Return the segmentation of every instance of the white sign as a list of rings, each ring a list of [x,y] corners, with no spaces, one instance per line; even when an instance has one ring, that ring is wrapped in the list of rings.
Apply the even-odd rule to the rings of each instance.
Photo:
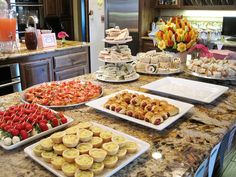
[[[57,44],[55,33],[45,33],[47,34],[42,34],[42,44],[44,48],[47,47],[55,47]]]

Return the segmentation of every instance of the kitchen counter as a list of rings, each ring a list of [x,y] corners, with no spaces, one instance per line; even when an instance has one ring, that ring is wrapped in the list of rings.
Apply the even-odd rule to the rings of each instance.
[[[20,63],[23,62],[30,60],[31,62],[33,59],[34,58],[38,58],[34,56],[38,56],[43,55],[46,57],[50,56],[50,54],[61,53],[64,51],[76,49],[84,47],[89,47],[90,45],[89,43],[85,42],[71,41],[67,41],[63,44],[59,43],[61,42],[59,40],[58,43],[56,47],[51,47],[34,50],[27,50],[25,44],[21,44],[18,52],[3,54],[0,53],[0,64]]]
[[[236,82],[221,82],[211,81],[215,83],[231,87],[227,92],[211,104],[196,104],[192,110],[165,130],[161,132],[133,123],[118,118],[95,110],[95,109],[86,106],[82,106],[69,110],[62,110],[66,115],[75,119],[75,122],[92,120],[128,134],[150,143],[151,147],[150,151],[138,158],[114,175],[117,177],[124,177],[128,176],[132,177],[169,176],[184,176],[196,170],[199,165],[209,154],[213,146],[217,144],[236,121]],[[9,152],[0,148],[0,166],[1,176],[8,177],[23,177],[37,176],[46,177],[53,176],[52,174],[29,158],[24,154],[23,149],[30,144]],[[157,76],[152,76],[142,75],[138,81],[125,84],[117,84],[101,83],[104,89],[104,96],[127,88],[139,91],[147,92],[148,91],[139,87],[160,78]],[[19,93],[12,94],[0,97],[0,109],[6,108],[12,105],[20,104]],[[157,151],[162,154],[162,159],[156,160],[152,158],[152,153]],[[95,80],[94,74],[79,76],[79,78],[87,80]],[[195,79],[195,78],[182,73],[179,77]]]

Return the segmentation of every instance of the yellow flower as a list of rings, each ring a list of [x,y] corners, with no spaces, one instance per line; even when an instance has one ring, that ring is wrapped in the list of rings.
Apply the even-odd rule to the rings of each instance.
[[[160,50],[164,50],[166,47],[165,41],[163,40],[158,42],[158,47]]]
[[[177,44],[177,49],[179,52],[183,52],[186,51],[186,44],[185,44],[181,42],[182,43]]]
[[[184,34],[184,30],[180,28],[181,29],[177,29],[176,32],[178,35],[179,36],[183,36]]]

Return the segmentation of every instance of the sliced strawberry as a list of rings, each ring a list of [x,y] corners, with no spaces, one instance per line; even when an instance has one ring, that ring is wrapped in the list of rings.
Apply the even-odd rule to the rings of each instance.
[[[41,122],[40,121],[39,126],[41,130],[41,131],[45,131],[48,130],[48,127],[45,123]]]
[[[20,133],[22,140],[23,140],[28,138],[28,134],[25,130],[21,130]]]
[[[52,122],[53,127],[55,127],[59,125],[59,122],[57,118],[53,118],[51,122]]]

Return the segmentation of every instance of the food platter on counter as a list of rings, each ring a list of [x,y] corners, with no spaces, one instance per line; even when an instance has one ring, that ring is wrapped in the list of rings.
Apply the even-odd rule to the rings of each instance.
[[[120,80],[116,79],[116,80],[107,79],[103,77],[99,77],[99,75],[96,75],[97,80],[110,83],[125,83],[134,81],[139,79],[140,75],[136,73],[134,76],[134,77],[124,80]]]
[[[37,124],[38,128],[36,128],[42,130],[39,133],[31,135],[33,131],[36,131],[36,129],[34,130],[32,129],[30,133],[28,133],[27,137],[23,137],[20,130],[16,128],[19,132],[21,134],[21,138],[25,138],[15,143],[12,142],[12,143],[8,145],[5,144],[3,138],[0,142],[0,146],[6,150],[12,150],[30,142],[42,137],[64,128],[65,127],[73,121],[73,119],[64,115],[63,116],[66,120],[64,123],[60,124],[57,126],[46,129],[48,130],[43,130],[41,127],[40,123]],[[55,111],[47,108],[43,106],[34,104],[34,106],[38,106],[42,111],[46,113],[47,111],[51,112],[55,115],[57,115],[59,113]],[[29,112],[30,108],[29,106],[33,104],[21,104],[24,105],[30,105],[26,107]],[[37,118],[41,115],[38,114],[37,115],[33,115]],[[31,123],[26,123],[30,125],[26,125],[27,127],[31,126],[31,125]],[[26,119],[28,119],[28,121],[32,121],[30,120],[32,116]],[[21,126],[22,128],[23,124],[22,121],[20,124],[22,124]],[[44,127],[44,129],[46,124],[47,126],[49,125],[45,123]],[[16,136],[17,135],[13,136],[12,141],[14,137],[18,137]],[[25,127],[25,129],[30,129],[26,127]],[[2,133],[1,130],[0,128],[0,133]],[[16,106],[14,107],[18,107],[20,106]],[[24,111],[23,109],[20,110]],[[13,107],[12,110],[14,110]],[[23,127],[22,130],[24,130]],[[16,119],[14,120],[15,121],[16,121]]]
[[[126,63],[136,61],[136,57],[135,56],[131,56],[133,57],[127,60],[116,60],[118,61],[111,60],[107,60],[100,58],[97,59],[100,61],[110,63]]]
[[[212,102],[228,90],[228,87],[212,84],[196,81],[180,78],[170,77],[167,77],[160,79],[145,85],[141,87],[157,93],[176,97],[185,99],[196,102],[195,101],[203,103],[210,103]]]
[[[111,40],[103,39],[103,43],[104,42],[111,44],[124,44],[132,41],[132,38],[128,38],[124,40],[120,40],[114,41],[116,40]]]
[[[185,71],[186,73],[196,77],[201,78],[213,80],[226,81],[232,81],[236,80],[236,76],[228,77],[211,77],[204,74],[197,73],[186,69]]]
[[[194,105],[187,103],[167,98],[153,95],[136,91],[126,89],[122,91],[114,93],[110,95],[100,98],[95,101],[91,101],[87,103],[86,104],[86,105],[96,109],[103,112],[108,113],[122,119],[141,125],[160,131],[164,130],[167,127],[173,123],[187,113]],[[164,121],[162,118],[164,117],[158,117],[157,115],[153,115],[148,122],[144,119],[135,118],[135,117],[128,116],[128,112],[125,111],[125,110],[121,110],[124,108],[117,108],[117,111],[112,110],[114,108],[108,109],[107,110],[106,105],[109,100],[114,98],[117,99],[117,95],[121,95],[125,93],[129,93],[136,95],[141,95],[146,97],[152,100],[160,100],[166,103],[163,104],[167,104],[172,108],[176,108],[180,111],[178,113],[172,116],[166,117],[165,117]],[[152,118],[155,118],[155,120],[159,120],[162,119],[161,123],[159,124],[154,124],[157,122],[149,122],[152,121]],[[120,113],[120,112],[116,112],[120,110],[124,111],[124,112]],[[117,105],[122,107],[124,107],[121,105]]]
[[[149,144],[139,139],[119,131],[113,129],[98,123],[92,122],[92,126],[96,126],[96,127],[101,129],[105,132],[111,132],[113,136],[122,137],[124,138],[126,142],[131,142],[136,145],[135,151],[129,153],[128,149],[126,150],[127,154],[124,154],[124,157],[119,156],[119,154],[116,156],[113,156],[117,158],[117,156],[119,157],[118,161],[114,166],[113,168],[107,168],[105,164],[104,169],[99,170],[99,174],[97,169],[97,174],[94,174],[95,177],[109,177],[111,176],[127,165],[140,156],[144,153],[150,148]],[[54,174],[59,177],[66,177],[66,175],[60,170],[56,170],[51,163],[48,163],[44,161],[42,157],[37,156],[34,152],[34,148],[41,142],[37,142],[37,143],[31,145],[25,148],[24,151],[28,156],[45,168]],[[81,168],[78,165],[77,168]],[[89,170],[85,170],[85,172],[87,171]],[[92,173],[91,170],[90,173]],[[71,174],[73,173],[74,174],[72,171]],[[87,143],[82,143],[85,144]]]
[[[102,96],[103,94],[103,90],[99,83],[87,81],[74,80],[68,79],[70,80],[62,81],[48,82],[40,84],[35,85],[29,88],[28,88],[20,93],[21,96],[20,97],[21,101],[25,103],[30,103],[26,98],[27,92],[31,90],[32,89],[36,89],[42,87],[40,86],[45,86],[50,85],[56,83],[54,84],[59,84],[72,81],[79,82],[83,85],[84,84],[88,84],[92,87],[97,87],[95,88],[99,89],[99,93],[96,94],[98,95],[94,97],[90,97],[92,98],[85,101],[83,101],[76,103],[69,104],[63,105],[51,105],[42,104],[39,102],[34,102],[40,105],[42,105],[49,108],[56,109],[63,108],[67,108],[82,105],[89,101],[96,99]],[[68,96],[66,94],[62,96]],[[52,95],[51,97],[53,97]],[[60,94],[60,91],[59,92]],[[83,97],[83,94],[82,95]]]

